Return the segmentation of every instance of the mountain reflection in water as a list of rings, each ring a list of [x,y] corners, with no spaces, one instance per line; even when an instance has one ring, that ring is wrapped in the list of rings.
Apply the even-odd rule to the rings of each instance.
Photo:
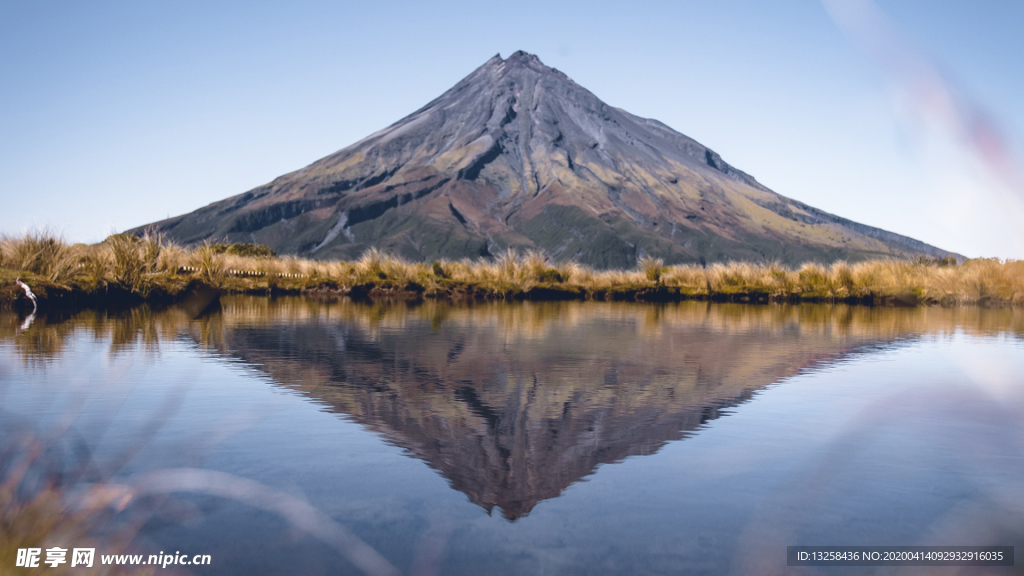
[[[371,306],[292,299],[226,298],[221,312],[192,323],[171,320],[165,331],[186,329],[194,340],[211,351],[237,358],[379,434],[437,470],[473,502],[490,512],[497,506],[509,521],[525,516],[542,500],[553,498],[601,465],[655,452],[667,442],[684,438],[764,387],[801,372],[832,364],[857,351],[891,344],[930,331],[964,328],[980,331],[1020,321],[1013,312],[927,309],[910,310],[815,306],[769,306],[685,304],[662,307],[588,303],[504,304],[457,307],[431,302],[417,307]],[[154,316],[134,330],[137,335],[156,334],[165,317]]]

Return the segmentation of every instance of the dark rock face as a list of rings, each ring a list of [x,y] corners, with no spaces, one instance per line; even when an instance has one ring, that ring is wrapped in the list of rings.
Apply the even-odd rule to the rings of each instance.
[[[414,260],[487,256],[508,248],[539,248],[556,260],[575,260],[599,267],[632,267],[644,253],[662,257],[669,263],[707,261],[772,259],[793,264],[808,260],[857,259],[925,253],[944,257],[950,253],[912,239],[840,218],[774,193],[697,142],[655,120],[641,118],[607,104],[533,55],[518,51],[505,60],[496,55],[441,96],[400,121],[336,153],[256,189],[187,214],[149,225],[186,244],[209,239],[266,244],[278,252],[323,259],[356,257],[374,245]]]

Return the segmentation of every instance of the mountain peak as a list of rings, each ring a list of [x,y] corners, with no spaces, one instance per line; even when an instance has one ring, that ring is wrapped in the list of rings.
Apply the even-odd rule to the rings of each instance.
[[[506,59],[503,61],[508,65],[537,65],[547,67],[540,61],[539,56],[520,50],[514,52]]]
[[[489,256],[509,248],[541,249],[555,260],[573,260],[599,267],[631,268],[642,255],[658,256],[670,263],[733,260],[773,260],[793,264],[809,260],[858,259],[923,253],[944,256],[951,254],[915,240],[845,220],[772,192],[701,144],[655,120],[638,117],[606,103],[530,53],[520,50],[503,59],[498,53],[442,95],[396,123],[306,167],[253,190],[155,225],[176,241],[190,243],[208,240],[263,243],[283,254],[295,253],[320,258],[354,259],[372,245],[414,260]]]
[[[473,79],[479,80],[483,77],[493,80],[499,80],[511,73],[533,72],[543,76],[553,74],[566,78],[561,72],[544,64],[538,56],[519,49],[503,59],[499,53],[489,59],[472,74],[466,77],[463,82]]]

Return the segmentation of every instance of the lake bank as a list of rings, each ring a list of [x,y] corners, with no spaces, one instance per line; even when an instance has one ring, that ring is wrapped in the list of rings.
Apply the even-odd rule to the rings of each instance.
[[[58,284],[27,274],[19,276],[31,289],[40,307],[66,309],[93,307],[128,307],[141,304],[170,305],[181,301],[197,290],[214,290],[221,295],[296,296],[319,299],[388,300],[416,302],[427,299],[456,302],[511,301],[563,301],[567,300],[657,303],[695,301],[765,304],[770,303],[822,303],[876,306],[953,306],[1022,307],[1024,300],[1019,293],[1012,296],[957,294],[932,295],[920,288],[898,292],[876,292],[868,290],[854,295],[817,290],[785,292],[771,292],[760,286],[736,286],[722,291],[660,284],[631,284],[594,289],[565,283],[537,283],[527,288],[510,284],[498,285],[443,280],[429,287],[415,282],[400,284],[387,281],[362,283],[346,286],[330,280],[294,278],[261,279],[257,278],[227,279],[218,288],[190,275],[169,275],[160,279],[144,294],[115,282],[100,284],[76,283]],[[0,308],[30,310],[33,303],[15,282],[12,271],[0,271]]]
[[[108,306],[132,305],[143,302],[166,304],[176,302],[198,289],[212,289],[222,294],[297,295],[320,298],[477,301],[492,300],[577,300],[659,302],[702,300],[725,302],[802,302],[900,306],[937,305],[1024,306],[1024,261],[974,259],[961,263],[922,258],[912,261],[885,258],[862,262],[806,263],[794,268],[775,263],[730,262],[705,265],[666,265],[660,260],[644,256],[633,270],[598,270],[572,262],[554,262],[538,252],[517,253],[511,250],[494,258],[460,261],[410,262],[371,248],[356,262],[324,262],[277,256],[266,247],[244,244],[206,244],[185,249],[154,237],[141,238],[120,234],[94,245],[70,245],[47,235],[30,235],[0,240],[0,308],[32,308],[32,304],[16,281],[20,279],[33,291],[39,304],[52,307]]]

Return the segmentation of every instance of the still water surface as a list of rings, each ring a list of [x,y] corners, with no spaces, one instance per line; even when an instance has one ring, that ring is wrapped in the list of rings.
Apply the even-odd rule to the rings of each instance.
[[[330,545],[259,501],[231,496],[231,482],[215,490],[177,490],[171,499],[137,500],[141,516],[131,550],[211,554],[213,565],[178,574],[360,574],[354,550],[371,549],[384,567],[405,574],[828,574],[835,569],[786,568],[786,545],[1013,545],[1024,556],[1024,316],[1019,310],[723,305],[692,302],[665,306],[592,303],[382,306],[302,300],[231,297],[215,312],[193,320],[180,311],[83,312],[63,318],[41,317],[22,330],[23,318],[0,314],[0,447],[15,455],[18,439],[39,438],[60,447],[57,468],[85,457],[92,471],[76,483],[130,483],[148,472],[202,468],[259,484],[264,493],[311,505],[359,546]],[[977,569],[846,568],[844,574],[982,573]],[[131,502],[110,523],[132,513]],[[1021,573],[1019,565],[995,573]]]

